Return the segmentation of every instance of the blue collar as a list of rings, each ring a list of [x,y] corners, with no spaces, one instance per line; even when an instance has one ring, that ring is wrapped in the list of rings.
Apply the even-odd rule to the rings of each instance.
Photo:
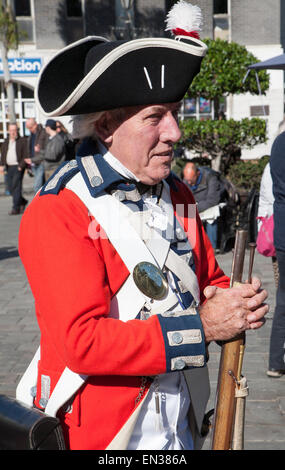
[[[108,189],[113,185],[117,187],[122,184],[125,190],[134,189],[135,185],[131,182],[131,184],[127,184],[127,180],[109,165],[104,159],[101,154],[96,153],[93,157],[96,164],[101,177],[97,181],[99,182],[94,186],[92,183],[92,179],[90,180],[82,163],[82,160],[85,158],[82,156],[77,156],[76,159],[79,169],[81,172],[85,182],[92,196],[95,197],[104,191]]]

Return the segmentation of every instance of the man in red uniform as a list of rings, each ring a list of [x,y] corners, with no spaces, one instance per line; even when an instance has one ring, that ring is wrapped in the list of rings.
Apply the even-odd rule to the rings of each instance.
[[[229,281],[216,262],[210,243],[202,227],[191,192],[171,171],[174,144],[181,138],[177,120],[180,102],[199,68],[206,49],[202,41],[184,35],[180,40],[151,38],[122,42],[106,42],[103,38],[89,37],[63,49],[44,69],[37,89],[38,103],[49,116],[65,114],[77,115],[74,119],[75,138],[89,137],[83,143],[75,160],[63,164],[47,182],[26,211],[21,223],[19,249],[35,299],[36,313],[41,332],[40,359],[37,363],[35,404],[50,414],[57,414],[61,420],[67,446],[71,449],[192,449],[201,447],[201,429],[209,392],[206,345],[211,341],[228,339],[247,329],[259,328],[268,309],[264,302],[267,295],[256,278],[250,284],[227,290]],[[63,73],[64,90],[54,90],[53,79],[58,66]],[[77,73],[69,73],[75,62],[78,66]]]

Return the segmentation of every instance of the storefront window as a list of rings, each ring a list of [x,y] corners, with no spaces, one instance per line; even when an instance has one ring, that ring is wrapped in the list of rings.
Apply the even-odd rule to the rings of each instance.
[[[180,117],[183,121],[183,119],[213,119],[213,106],[211,101],[201,97],[199,98],[185,98],[182,103],[180,111]]]
[[[199,100],[199,113],[202,114],[211,114],[211,101],[203,98],[201,97]]]
[[[25,122],[27,118],[36,116],[36,113],[34,97],[34,93],[33,89],[27,87],[19,83],[13,82],[15,97],[15,106],[16,118],[20,133],[21,137],[29,134],[25,127]],[[9,122],[8,111],[8,103],[3,81],[1,79],[0,84],[0,88],[1,92],[0,97],[0,143],[7,137],[8,133],[8,126]]]
[[[194,98],[191,99],[187,98],[184,101],[184,114],[195,114],[196,112],[196,99]]]

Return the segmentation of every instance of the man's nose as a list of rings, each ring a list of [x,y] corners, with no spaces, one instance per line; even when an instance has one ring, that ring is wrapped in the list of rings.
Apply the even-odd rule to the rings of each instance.
[[[178,142],[181,137],[181,132],[179,128],[177,120],[170,111],[165,117],[164,121],[162,125],[161,140],[165,142],[170,141],[174,143]]]

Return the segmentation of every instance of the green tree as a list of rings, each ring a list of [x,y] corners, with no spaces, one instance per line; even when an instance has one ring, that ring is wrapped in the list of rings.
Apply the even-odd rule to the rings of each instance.
[[[2,3],[0,9],[0,50],[2,63],[3,67],[4,85],[7,93],[8,101],[8,114],[10,122],[15,122],[16,118],[14,98],[14,91],[8,64],[8,53],[9,49],[17,47],[18,39],[16,23],[13,16],[10,6],[10,2],[2,0]]]
[[[258,94],[259,91],[254,73],[250,73],[247,79],[243,84],[243,79],[250,64],[256,63],[258,59],[248,52],[246,48],[236,43],[230,43],[220,39],[214,40],[207,39],[203,40],[208,45],[208,51],[202,62],[200,73],[195,77],[187,95],[192,98],[202,97],[214,101],[215,120],[206,120],[202,121],[186,120],[181,123],[183,134],[180,144],[200,156],[204,153],[208,153],[212,159],[212,168],[226,172],[229,166],[234,162],[238,155],[241,147],[252,148],[256,145],[266,142],[266,122],[262,119],[244,119],[238,122],[232,119],[226,120],[217,120],[221,101],[226,95],[247,93]],[[259,71],[259,77],[261,94],[265,94],[269,86],[269,74],[265,71]]]
[[[218,118],[219,102],[222,97],[232,94],[243,94],[247,92],[254,94],[259,94],[259,91],[254,71],[250,73],[244,83],[243,80],[249,65],[258,62],[258,59],[243,46],[233,42],[229,42],[219,39],[214,40],[210,39],[204,39],[203,42],[207,43],[208,49],[207,53],[202,62],[200,73],[194,79],[188,92],[188,97],[202,97],[214,101],[215,107],[215,117]],[[269,74],[264,70],[260,70],[258,74],[260,85],[261,93],[265,94],[269,87]]]
[[[228,175],[227,175],[230,180],[237,188],[241,188],[245,190],[249,190],[253,188],[259,189],[262,176],[264,169],[270,158],[269,156],[263,156],[257,161],[247,160],[249,161],[239,161],[230,167]]]
[[[240,147],[251,149],[256,145],[266,142],[266,123],[264,119],[252,118],[253,119],[244,118],[240,122],[232,119],[226,120],[210,120],[200,121],[191,119],[182,121],[180,125],[182,132],[182,137],[180,144],[200,156],[206,151],[211,156],[214,163],[213,168],[220,171],[227,173],[228,169],[236,160],[240,153]]]

